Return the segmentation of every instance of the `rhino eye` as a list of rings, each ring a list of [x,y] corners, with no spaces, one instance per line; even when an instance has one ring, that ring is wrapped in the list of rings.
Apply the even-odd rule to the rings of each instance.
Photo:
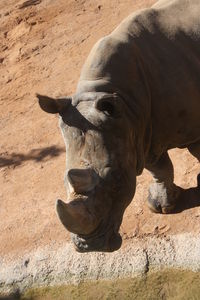
[[[99,102],[97,106],[98,110],[103,111],[106,115],[110,116],[114,116],[115,114],[115,107],[110,101],[104,100],[100,102]]]
[[[109,102],[104,101],[102,104],[102,110],[107,114],[112,116],[113,115],[115,110],[114,105],[113,105]]]

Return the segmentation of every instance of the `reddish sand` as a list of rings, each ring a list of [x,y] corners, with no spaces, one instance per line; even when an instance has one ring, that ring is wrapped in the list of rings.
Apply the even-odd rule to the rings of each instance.
[[[46,114],[39,109],[35,96],[36,92],[57,96],[72,94],[75,90],[82,65],[92,46],[99,38],[108,33],[126,16],[136,9],[150,6],[155,0],[103,0],[97,1],[85,0],[31,0],[27,1],[11,0],[1,0],[0,5],[0,108],[0,136],[1,140],[0,159],[0,256],[7,254],[12,256],[51,243],[57,246],[69,239],[69,234],[60,223],[55,212],[55,202],[56,198],[66,199],[63,179],[65,168],[65,153],[64,144],[58,126],[56,116]],[[148,210],[146,203],[147,189],[151,176],[145,171],[137,180],[137,192],[131,204],[125,214],[121,230],[124,240],[128,241],[134,236],[172,234],[185,232],[200,233],[200,196],[197,190],[193,189],[187,190],[180,200],[183,204],[179,212],[172,215],[164,215],[154,214]],[[175,166],[175,182],[185,189],[196,186],[196,177],[199,171],[199,163],[185,150],[176,149],[170,152]]]

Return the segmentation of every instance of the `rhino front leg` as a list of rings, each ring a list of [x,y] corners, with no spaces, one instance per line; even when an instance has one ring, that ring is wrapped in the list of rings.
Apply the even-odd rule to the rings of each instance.
[[[151,173],[154,179],[149,188],[148,203],[149,208],[154,212],[159,213],[171,213],[174,209],[181,189],[174,184],[174,171],[172,163],[167,152],[164,153],[156,164],[146,167]]]

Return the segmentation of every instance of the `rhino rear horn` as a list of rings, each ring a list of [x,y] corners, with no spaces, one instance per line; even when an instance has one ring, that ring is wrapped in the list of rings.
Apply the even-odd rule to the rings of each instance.
[[[60,113],[71,104],[72,99],[70,97],[68,98],[55,99],[44,95],[36,94],[36,96],[38,99],[39,104],[42,110],[43,110],[48,113],[57,114],[55,113]]]
[[[89,168],[87,169],[72,169],[68,171],[68,175],[67,176],[69,181],[75,192],[79,194],[91,191],[92,190],[93,190],[98,183],[99,182],[99,178],[95,171]]]

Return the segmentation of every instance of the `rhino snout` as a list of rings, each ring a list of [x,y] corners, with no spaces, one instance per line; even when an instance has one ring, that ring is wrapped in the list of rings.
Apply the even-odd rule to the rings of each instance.
[[[113,233],[105,233],[105,234],[95,238],[88,238],[88,239],[78,235],[72,234],[72,240],[75,246],[76,251],[83,253],[84,252],[98,251],[99,252],[112,252],[117,250],[121,247],[122,241],[122,239],[119,233],[111,232]]]

